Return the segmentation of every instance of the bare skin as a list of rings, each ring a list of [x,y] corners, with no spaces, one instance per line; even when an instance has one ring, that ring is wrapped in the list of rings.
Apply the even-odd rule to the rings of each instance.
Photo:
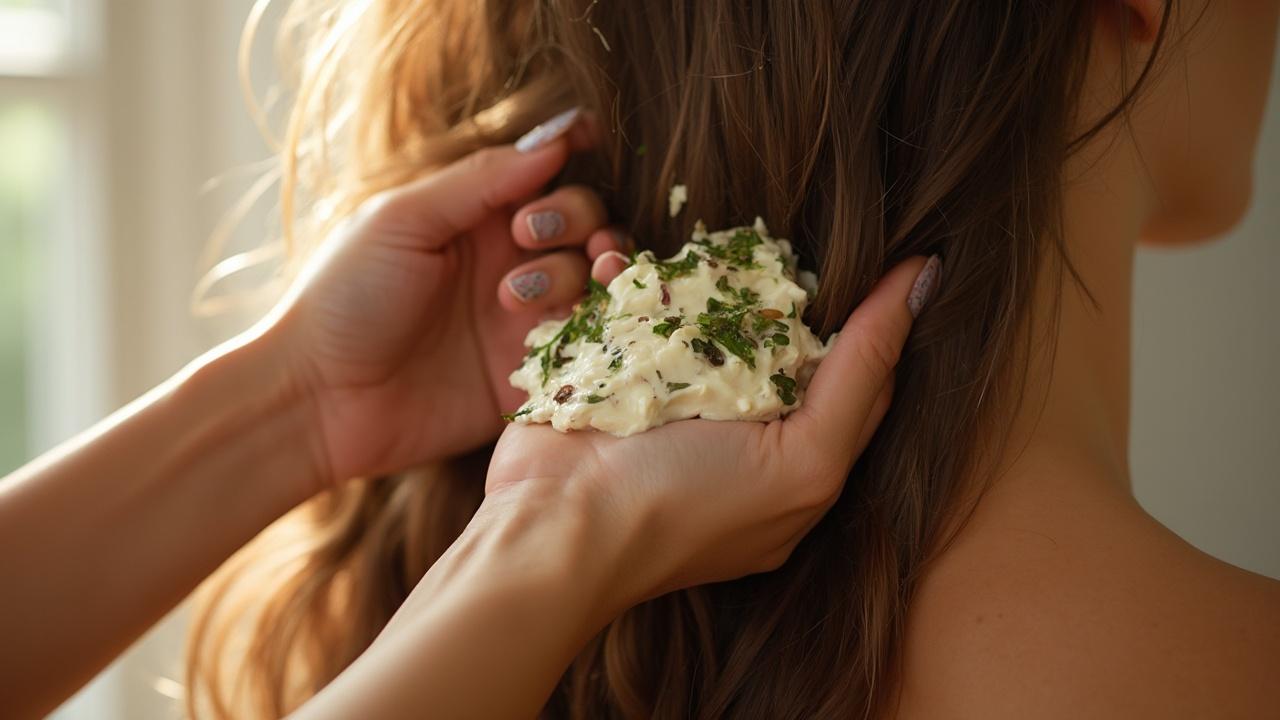
[[[520,360],[519,339],[543,312],[578,298],[588,273],[606,283],[626,265],[597,198],[581,188],[539,191],[563,166],[575,144],[572,129],[532,147],[502,146],[483,150],[376,199],[327,239],[275,310],[245,335],[212,351],[147,395],[0,482],[0,638],[0,705],[15,718],[46,714],[126,647],[234,551],[281,514],[317,492],[346,480],[408,467],[498,436],[498,409],[514,409],[492,386]],[[593,634],[624,609],[663,592],[777,568],[830,505],[889,405],[894,365],[913,323],[909,297],[926,259],[913,258],[895,266],[856,310],[810,384],[816,399],[772,424],[684,421],[635,438],[558,433],[546,427],[506,426],[487,478],[486,499],[460,540],[435,564],[369,651],[298,712],[307,717],[420,717],[425,707],[441,718],[531,717],[544,705],[563,669]],[[555,240],[535,238],[525,217],[550,209],[564,216]],[[541,286],[510,282],[531,271],[548,274]]]
[[[281,514],[317,492],[347,480],[439,458],[495,438],[503,426],[497,414],[517,402],[494,391],[523,354],[521,339],[543,314],[577,299],[594,259],[607,261],[618,242],[606,226],[600,201],[582,188],[566,188],[539,198],[540,189],[560,170],[572,151],[588,144],[576,125],[525,154],[509,147],[493,148],[375,199],[356,220],[333,234],[278,309],[247,334],[211,351],[169,381],[0,482],[0,638],[0,704],[6,716],[30,718],[50,711],[177,603],[234,551]],[[531,211],[552,209],[565,216],[564,231],[552,240],[535,241],[523,219]],[[521,300],[505,279],[540,270],[551,277],[545,294]]]
[[[1065,231],[1075,262],[1101,310],[1070,288],[1064,293],[1054,352],[1034,358],[1031,386],[998,475],[958,538],[926,575],[909,617],[898,718],[1259,718],[1280,713],[1275,670],[1280,667],[1280,583],[1218,561],[1194,548],[1155,521],[1134,501],[1128,469],[1130,307],[1133,257],[1139,241],[1182,243],[1221,232],[1237,221],[1249,193],[1248,177],[1275,36],[1276,2],[1221,2],[1212,4],[1193,35],[1170,49],[1172,67],[1160,76],[1132,119],[1132,132],[1120,126],[1066,168]],[[1122,52],[1141,59],[1161,6],[1138,2],[1131,6],[1147,26],[1122,39],[1102,16],[1085,95],[1102,107],[1113,96],[1113,71]],[[1039,332],[1049,338],[1051,296],[1037,298]],[[1190,112],[1217,102],[1238,111]],[[1182,7],[1185,23],[1201,10],[1198,2]]]
[[[493,388],[519,352],[514,342],[540,312],[571,299],[587,272],[607,280],[620,261],[601,249],[609,236],[588,196],[530,199],[558,170],[572,146],[559,136],[529,156],[501,147],[399,191],[323,253],[286,302],[253,333],[212,353],[148,396],[0,484],[0,638],[0,706],[18,716],[43,714],[104,665],[239,545],[295,503],[346,477],[402,468],[496,437],[495,409],[512,409]],[[1187,103],[1172,80],[1161,81],[1128,132],[1101,143],[1067,169],[1067,241],[1102,311],[1067,291],[1060,326],[1048,322],[1049,292],[1035,300],[1042,330],[1057,332],[1054,357],[1035,357],[1032,385],[999,475],[960,538],[927,575],[909,619],[901,717],[1256,717],[1276,714],[1267,671],[1280,665],[1280,586],[1197,553],[1142,512],[1131,496],[1127,474],[1129,274],[1138,237],[1183,241],[1222,230],[1238,216],[1258,114],[1217,112],[1225,127],[1177,111],[1240,96],[1260,107],[1259,58],[1270,60],[1277,3],[1223,0],[1226,22],[1215,51],[1185,54],[1190,77],[1204,95]],[[768,424],[685,421],[625,440],[515,426],[503,430],[479,512],[461,537],[429,572],[369,651],[297,713],[305,717],[531,717],[584,642],[623,608],[669,590],[776,568],[830,503],[889,403],[893,363],[912,322],[905,300],[925,259],[916,257],[893,269],[855,313],[815,377],[811,401],[786,419]],[[1101,15],[1086,111],[1114,102],[1114,71],[1121,55],[1142,55],[1149,32],[1120,37]],[[562,200],[573,251],[542,256],[518,218]],[[502,279],[539,267],[557,278],[537,303],[522,303]],[[1160,9],[1156,0],[1130,0],[1129,9],[1149,31]],[[486,317],[503,329],[497,341],[476,332]],[[445,362],[441,344],[457,346],[465,364]],[[423,411],[429,401],[442,399],[448,413]],[[452,369],[463,369],[461,384],[441,380]]]

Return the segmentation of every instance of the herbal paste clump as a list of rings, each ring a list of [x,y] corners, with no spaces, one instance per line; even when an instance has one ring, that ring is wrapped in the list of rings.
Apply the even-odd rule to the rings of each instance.
[[[606,287],[591,280],[586,297],[566,320],[543,322],[525,338],[530,351],[509,382],[528,393],[530,399],[507,419],[527,423],[550,423],[559,430],[592,428],[622,436],[693,416],[716,420],[772,420],[795,409],[801,402],[810,376],[829,349],[800,320],[816,283],[811,274],[799,271],[789,241],[771,238],[760,218],[754,225],[710,233],[698,222],[690,242],[671,258],[662,261],[646,250]]]

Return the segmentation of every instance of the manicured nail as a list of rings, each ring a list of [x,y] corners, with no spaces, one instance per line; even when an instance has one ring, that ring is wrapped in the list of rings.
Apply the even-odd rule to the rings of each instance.
[[[570,129],[580,114],[580,108],[575,107],[559,114],[534,128],[517,140],[515,147],[519,152],[526,153],[542,148],[562,135]]]
[[[626,255],[617,251],[610,250],[603,253],[597,258],[597,262],[603,261],[607,258],[621,264],[623,268],[630,266],[632,260]]]
[[[631,261],[629,257],[619,252],[611,250],[599,255],[592,264],[591,276],[596,280],[603,283],[611,282],[616,275],[631,266]],[[612,268],[608,267],[612,264]]]
[[[939,282],[941,270],[941,261],[937,254],[931,256],[916,278],[907,300],[908,307],[913,317],[918,317],[925,305],[931,298]]]
[[[564,217],[556,210],[547,210],[528,214],[526,218],[527,225],[534,240],[538,242],[544,242],[554,239],[562,233],[565,227]]]
[[[531,271],[510,278],[507,282],[509,289],[521,302],[529,302],[545,295],[550,290],[550,276],[544,271]]]

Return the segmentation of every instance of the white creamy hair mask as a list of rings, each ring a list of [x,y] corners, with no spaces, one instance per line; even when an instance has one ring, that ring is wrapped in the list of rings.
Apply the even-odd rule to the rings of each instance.
[[[759,217],[754,226],[709,233],[699,221],[690,241],[672,259],[658,260],[647,250],[606,287],[591,281],[588,295],[566,320],[541,322],[525,339],[530,350],[521,367],[509,377],[512,385],[529,393],[529,400],[508,418],[521,423],[550,423],[558,430],[594,428],[623,437],[672,421],[695,417],[716,420],[772,420],[797,408],[817,363],[827,354],[831,341],[825,346],[800,319],[817,283],[812,274],[798,270],[789,241],[771,238]]]

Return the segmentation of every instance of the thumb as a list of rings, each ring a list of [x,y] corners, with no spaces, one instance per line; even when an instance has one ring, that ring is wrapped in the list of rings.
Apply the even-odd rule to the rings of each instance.
[[[941,261],[935,254],[927,260],[917,257],[901,263],[882,278],[845,323],[831,351],[819,366],[807,390],[802,406],[787,419],[784,425],[797,435],[818,444],[821,451],[848,463],[855,459],[861,439],[869,436],[885,413],[877,411],[877,401],[891,378],[915,317],[934,293],[941,279]]]
[[[528,134],[535,141],[484,148],[470,154],[438,171],[377,196],[370,211],[370,219],[383,232],[413,238],[415,246],[428,250],[438,249],[459,235],[475,227],[488,216],[535,194],[563,169],[572,150],[568,135],[578,118],[577,110],[572,110],[555,117]]]

